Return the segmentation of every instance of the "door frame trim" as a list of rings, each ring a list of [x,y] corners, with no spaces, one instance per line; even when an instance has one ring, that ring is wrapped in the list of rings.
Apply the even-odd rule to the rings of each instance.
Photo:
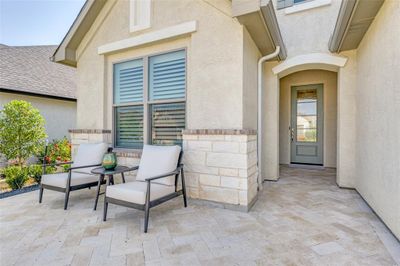
[[[292,85],[290,87],[290,112],[289,110],[290,120],[289,118],[290,126],[289,135],[291,134],[292,124],[293,116],[292,118],[293,107],[292,100],[293,102],[293,97],[292,93],[294,88],[304,87],[311,86],[319,86],[321,89],[321,93],[320,98],[322,103],[321,110],[322,113],[320,118],[322,122],[320,128],[316,127],[319,129],[321,136],[320,140],[321,152],[321,164],[305,163],[293,162],[292,159],[292,143],[290,140],[289,151],[289,164],[299,164],[313,166],[311,165],[320,166],[324,166],[324,149],[325,151],[324,142],[324,132],[325,122],[324,101],[324,83],[308,83],[310,84]],[[317,101],[317,113],[319,108],[318,105],[318,99]],[[317,118],[317,124],[318,122],[318,116]]]

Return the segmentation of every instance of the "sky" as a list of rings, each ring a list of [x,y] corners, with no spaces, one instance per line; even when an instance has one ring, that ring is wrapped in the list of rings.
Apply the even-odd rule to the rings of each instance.
[[[11,46],[46,45],[58,45],[63,39],[79,12],[85,1],[86,0],[0,0],[0,43]]]

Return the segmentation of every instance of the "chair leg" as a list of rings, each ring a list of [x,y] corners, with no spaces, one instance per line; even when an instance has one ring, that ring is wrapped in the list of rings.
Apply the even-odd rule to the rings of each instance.
[[[40,185],[39,198],[39,203],[42,203],[42,200],[44,188],[41,186]]]
[[[150,204],[150,181],[148,181],[147,184],[147,189],[146,198],[145,209],[144,232],[147,233],[148,227],[149,218]]]
[[[105,197],[104,204],[103,217],[103,221],[106,221],[107,217],[108,203],[106,200],[106,199]]]
[[[99,198],[101,185],[103,180],[103,176],[101,175],[100,175],[97,188],[96,199],[95,197],[94,212],[97,208],[98,200]]]
[[[67,210],[68,203],[70,190],[68,188],[65,194],[64,211],[65,210]]]
[[[187,201],[186,192],[185,181],[183,167],[181,171],[182,188],[183,195],[184,205],[185,209],[187,206]]]
[[[149,212],[150,210],[148,206],[146,205],[145,211],[145,215],[144,219],[145,217],[144,226],[144,233],[147,233],[148,229],[149,216]]]

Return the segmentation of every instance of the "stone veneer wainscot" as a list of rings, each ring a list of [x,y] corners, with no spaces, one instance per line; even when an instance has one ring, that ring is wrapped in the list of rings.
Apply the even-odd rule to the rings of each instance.
[[[185,173],[188,192],[190,198],[211,201],[220,203],[223,207],[246,211],[249,210],[257,199],[257,155],[256,130],[220,130],[183,130],[183,142]]]
[[[257,157],[256,130],[183,130],[183,143],[186,184],[188,195],[192,199],[216,203],[218,206],[243,211],[248,211],[257,199]],[[111,130],[97,129],[74,129],[69,131],[71,136],[72,149],[73,155],[81,143],[85,143],[106,142],[112,145]],[[118,163],[123,165],[134,166],[139,164],[141,153],[139,150],[134,151],[118,150],[117,148]]]

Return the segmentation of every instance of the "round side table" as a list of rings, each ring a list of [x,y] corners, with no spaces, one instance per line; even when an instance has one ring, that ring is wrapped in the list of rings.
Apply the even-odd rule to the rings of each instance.
[[[124,182],[125,184],[125,178],[124,173],[135,169],[135,167],[130,167],[121,165],[117,165],[114,169],[110,170],[106,170],[106,169],[102,167],[98,167],[91,170],[91,173],[99,175],[99,179],[97,189],[96,197],[94,206],[94,210],[96,210],[99,196],[100,194],[104,194],[106,192],[100,193],[100,189],[101,185],[105,183],[105,177],[108,177],[108,181],[106,185],[110,184],[114,185],[114,175],[117,174],[121,174],[123,184]]]

